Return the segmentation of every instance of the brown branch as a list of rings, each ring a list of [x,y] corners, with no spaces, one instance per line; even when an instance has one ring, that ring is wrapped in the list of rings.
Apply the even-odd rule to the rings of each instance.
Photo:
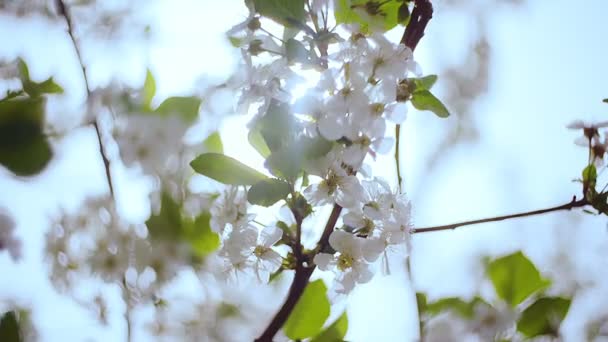
[[[424,35],[424,32],[428,23],[431,19],[433,14],[433,8],[430,0],[415,0],[414,7],[410,16],[410,20],[402,37],[401,42],[411,49],[413,51],[421,39]]]
[[[295,306],[302,295],[316,266],[308,264],[304,265],[305,260],[302,257],[297,263],[294,278],[291,285],[286,299],[284,303],[265,330],[255,342],[270,342],[276,334],[280,328],[284,325]],[[341,213],[342,207],[336,204],[333,208],[320,239],[315,250],[320,251],[327,247],[330,236]]]
[[[73,45],[81,68],[86,90],[87,98],[88,103],[91,94],[91,90],[88,79],[84,62],[77,42],[74,33],[73,25],[69,9],[62,0],[56,0],[55,3],[59,14],[64,17],[67,25],[69,35]],[[111,197],[114,198],[114,192],[112,178],[110,168],[110,161],[107,155],[106,155],[102,139],[100,127],[96,116],[92,124],[95,130],[97,137],[100,155],[101,155],[104,165],[106,177]]]
[[[469,221],[465,221],[457,223],[438,226],[419,228],[412,229],[411,234],[430,232],[448,230],[452,230],[464,226],[492,222],[501,221],[509,219],[538,215],[556,211],[569,210],[576,208],[583,207],[590,204],[585,198],[577,200],[575,195],[570,202],[564,204],[549,208],[525,212],[508,215],[494,217]]]

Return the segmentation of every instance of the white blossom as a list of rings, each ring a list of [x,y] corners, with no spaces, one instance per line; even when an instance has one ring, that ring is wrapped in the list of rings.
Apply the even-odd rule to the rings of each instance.
[[[336,293],[349,293],[357,283],[366,283],[373,277],[373,273],[369,263],[375,261],[378,257],[381,251],[380,246],[373,241],[354,236],[355,235],[342,231],[335,231],[330,235],[329,242],[330,246],[337,252],[335,254],[319,253],[314,258],[315,264],[322,270],[326,271],[330,270],[336,272],[336,277],[335,281],[337,285]]]
[[[6,250],[10,255],[14,262],[21,258],[21,241],[14,236],[15,228],[16,224],[12,217],[10,216],[2,210],[0,213],[0,252]]]
[[[281,255],[271,248],[282,238],[282,231],[278,228],[274,226],[269,226],[260,231],[253,227],[248,227],[241,229],[233,230],[225,242],[220,254],[225,257],[234,270],[243,272],[251,268],[260,282],[268,282],[270,274],[276,272],[281,265],[282,261]]]
[[[237,187],[231,186],[226,189],[215,201],[210,210],[211,217],[210,224],[212,231],[222,234],[228,224],[234,227],[239,226],[248,221],[249,217],[247,215],[247,202],[246,193]]]
[[[325,159],[325,166],[328,162],[329,166],[321,173],[322,180],[318,183],[310,185],[303,191],[303,195],[314,205],[323,205],[336,203],[345,208],[350,208],[355,206],[361,201],[363,194],[363,190],[356,176],[350,175],[343,169],[339,160],[335,159],[335,154],[331,153]]]

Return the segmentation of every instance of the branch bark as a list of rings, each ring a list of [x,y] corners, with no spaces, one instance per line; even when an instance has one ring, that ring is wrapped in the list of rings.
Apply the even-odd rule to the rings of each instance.
[[[493,222],[522,217],[538,215],[556,211],[569,210],[576,208],[583,207],[590,204],[585,198],[577,200],[575,195],[570,202],[560,205],[548,208],[501,216],[468,221],[438,226],[415,228],[411,230],[411,234],[430,232],[448,230],[453,230],[459,227],[484,223]]]
[[[59,14],[65,18],[69,35],[73,45],[81,68],[87,96],[87,104],[91,94],[91,90],[88,79],[85,65],[83,61],[79,47],[75,37],[71,15],[68,8],[62,0],[56,0],[55,3]],[[111,197],[114,198],[114,191],[110,167],[110,160],[106,154],[97,117],[96,116],[92,124],[95,130],[98,142],[99,149],[104,165],[106,177]]]

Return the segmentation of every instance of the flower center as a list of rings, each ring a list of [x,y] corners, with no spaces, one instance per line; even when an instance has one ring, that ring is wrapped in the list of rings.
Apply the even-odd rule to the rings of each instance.
[[[337,264],[337,268],[341,271],[345,271],[353,266],[354,262],[354,258],[347,254],[342,254],[338,257]]]

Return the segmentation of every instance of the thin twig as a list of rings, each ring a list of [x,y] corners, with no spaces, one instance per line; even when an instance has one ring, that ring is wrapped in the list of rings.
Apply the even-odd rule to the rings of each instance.
[[[459,227],[484,223],[493,222],[516,218],[538,215],[556,211],[569,210],[576,208],[582,207],[591,204],[584,198],[577,200],[575,195],[570,202],[564,204],[549,208],[530,211],[508,215],[487,218],[444,225],[412,229],[411,234],[430,232],[448,230],[452,230]]]
[[[55,2],[59,14],[64,17],[67,25],[69,35],[76,53],[81,68],[87,96],[87,104],[91,94],[91,90],[88,79],[84,62],[77,42],[74,33],[73,25],[69,9],[62,0],[56,0]],[[114,198],[114,191],[110,167],[110,161],[105,152],[101,134],[101,132],[97,117],[95,117],[93,124],[97,137],[100,154],[103,160],[107,181],[111,197]]]
[[[395,131],[395,160],[397,177],[398,185],[398,189],[401,194],[402,186],[402,179],[400,165],[400,124],[396,124]]]
[[[126,306],[125,314],[126,324],[126,342],[131,342],[132,340],[132,331],[131,308],[131,302],[129,290],[129,286],[126,279],[126,276],[123,276],[122,282],[123,288],[123,294]]]

